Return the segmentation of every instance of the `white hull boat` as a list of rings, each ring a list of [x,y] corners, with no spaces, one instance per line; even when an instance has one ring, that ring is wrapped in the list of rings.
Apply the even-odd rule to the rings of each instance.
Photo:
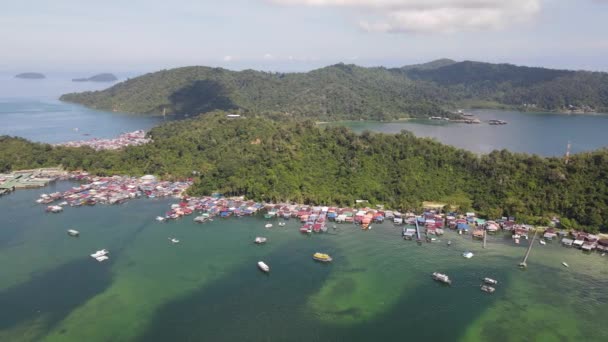
[[[270,267],[262,261],[258,261],[257,265],[260,270],[266,273],[269,273],[270,271]]]

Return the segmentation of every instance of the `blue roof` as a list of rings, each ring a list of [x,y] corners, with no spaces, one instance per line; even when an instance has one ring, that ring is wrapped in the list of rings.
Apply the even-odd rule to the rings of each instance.
[[[468,230],[470,228],[468,224],[462,223],[458,223],[457,225],[457,229],[462,230]]]

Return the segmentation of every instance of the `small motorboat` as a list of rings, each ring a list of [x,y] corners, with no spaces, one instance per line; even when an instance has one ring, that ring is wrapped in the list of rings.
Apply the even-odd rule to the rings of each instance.
[[[254,243],[259,244],[263,244],[267,242],[267,238],[265,237],[256,237],[254,241]]]
[[[541,245],[546,245],[546,241],[542,239],[540,239],[539,242]]]
[[[266,273],[268,273],[270,272],[270,268],[267,264],[262,261],[258,261],[257,265],[260,270]]]
[[[48,212],[54,213],[58,213],[62,211],[63,211],[63,207],[59,206],[51,205],[53,206],[48,206],[46,210]]]
[[[452,243],[450,239],[447,243],[447,246],[451,246]]]
[[[287,224],[284,222],[280,222],[278,225],[281,227],[285,226]]]
[[[67,232],[68,235],[74,237],[78,237],[79,235],[79,231],[72,229],[68,229]]]
[[[480,289],[485,292],[488,293],[494,293],[496,289],[495,288],[488,285],[481,285]]]
[[[170,242],[175,244],[180,242],[178,239],[174,238],[168,238],[168,239]]]
[[[566,267],[570,267],[569,266],[566,262],[562,262],[562,265]]]
[[[451,285],[451,281],[447,275],[441,273],[435,272],[433,273],[432,274],[432,278],[437,281],[450,285]]]
[[[327,254],[318,252],[313,254],[313,259],[317,261],[324,262],[331,262],[333,259]]]
[[[60,206],[64,206],[68,205],[68,202],[66,201],[64,201],[58,204]]]
[[[498,283],[498,281],[494,279],[486,277],[482,280],[487,284],[493,285],[497,285]]]
[[[474,255],[473,253],[469,251],[465,251],[463,254],[463,258],[464,257],[468,259],[472,258]]]
[[[99,250],[92,254],[90,256],[100,262],[102,262],[110,258],[106,255],[110,252],[105,249],[101,249],[103,250]]]
[[[156,221],[160,222],[164,222],[165,220],[165,218],[161,216],[157,216],[156,219]]]
[[[265,228],[272,228],[273,225],[271,224],[267,224],[266,223]]]

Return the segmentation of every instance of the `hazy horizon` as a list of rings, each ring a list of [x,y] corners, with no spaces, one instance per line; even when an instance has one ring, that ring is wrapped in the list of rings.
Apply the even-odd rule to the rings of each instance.
[[[127,3],[111,0],[101,3],[85,3],[75,0],[58,0],[51,3],[39,0],[6,3],[1,14],[3,51],[0,61],[0,72],[40,71],[95,72],[147,72],[183,66],[202,65],[238,70],[305,71],[341,62],[367,66],[395,67],[445,58],[577,70],[608,71],[604,56],[608,55],[608,40],[604,35],[604,23],[608,21],[608,0],[515,0],[511,1],[491,0],[476,1],[464,0],[235,0],[219,3],[211,1],[177,0],[170,2],[135,0]]]

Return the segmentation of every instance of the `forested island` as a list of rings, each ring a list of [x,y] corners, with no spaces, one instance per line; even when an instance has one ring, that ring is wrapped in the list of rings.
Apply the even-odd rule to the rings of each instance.
[[[403,118],[427,118],[431,116],[458,118],[453,112],[459,108],[516,108],[521,110],[567,112],[608,112],[608,73],[551,69],[466,61],[460,62],[444,59],[428,63],[395,68],[374,67],[368,68],[352,65],[338,64],[304,73],[278,73],[249,70],[239,71],[197,66],[165,70],[130,79],[105,90],[63,95],[60,100],[86,105],[93,108],[126,112],[158,114],[183,114],[194,115],[215,110],[228,110],[272,117],[276,115],[327,121],[342,120],[391,120]]]
[[[71,80],[74,82],[114,82],[118,80],[118,78],[114,75],[110,73],[102,73],[86,78],[75,78]]]
[[[573,155],[567,164],[560,158],[542,158],[537,156],[500,151],[481,156],[424,138],[418,138],[406,131],[394,135],[365,132],[359,135],[343,127],[320,127],[311,121],[271,120],[259,115],[249,115],[245,118],[229,118],[226,113],[217,111],[194,118],[166,123],[148,132],[154,142],[117,151],[95,151],[90,148],[57,147],[10,137],[0,137],[0,172],[37,167],[62,165],[69,170],[82,169],[101,175],[126,174],[132,175],[155,174],[167,179],[194,177],[196,182],[189,192],[194,195],[203,195],[218,191],[228,195],[243,195],[251,199],[269,201],[291,201],[314,204],[354,205],[356,199],[367,199],[371,205],[381,203],[393,208],[405,210],[419,208],[422,201],[435,200],[459,206],[461,210],[473,209],[488,217],[512,216],[529,223],[542,223],[553,215],[561,216],[564,227],[583,227],[589,230],[605,229],[608,219],[608,149]]]
[[[27,72],[23,73],[20,73],[16,75],[15,74],[15,78],[26,79],[45,79],[46,77],[44,74],[35,72]]]

